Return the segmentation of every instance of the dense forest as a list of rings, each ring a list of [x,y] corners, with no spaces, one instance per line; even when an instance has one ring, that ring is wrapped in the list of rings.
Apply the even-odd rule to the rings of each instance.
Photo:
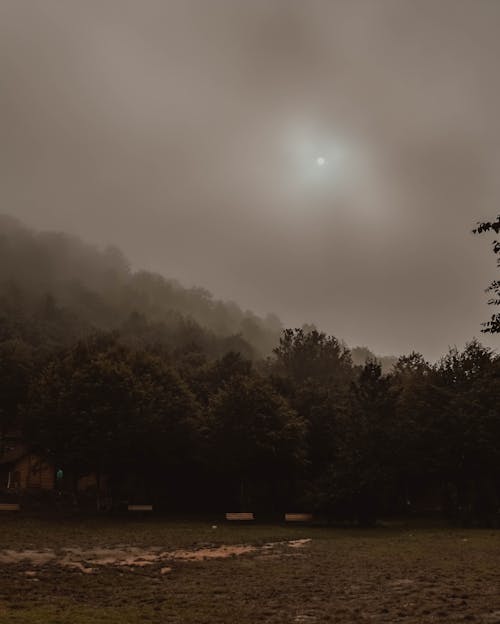
[[[189,289],[153,273],[132,272],[124,256],[113,247],[102,252],[64,234],[34,233],[12,219],[2,218],[0,225],[0,438],[20,430],[25,440],[59,469],[76,477],[90,473],[106,476],[107,488],[113,499],[153,500],[161,507],[174,511],[227,510],[313,510],[329,518],[370,523],[382,514],[438,510],[454,521],[494,523],[500,504],[500,357],[474,339],[461,351],[452,349],[433,365],[416,352],[382,363],[364,348],[350,350],[341,340],[310,327],[283,330],[277,317],[261,318],[232,304],[215,301],[205,290]]]
[[[17,325],[17,331],[22,332],[21,323],[28,322],[31,332],[39,332],[39,340],[54,346],[64,346],[94,329],[105,330],[117,329],[131,341],[168,344],[171,348],[183,347],[194,342],[212,355],[219,355],[233,349],[253,358],[268,354],[276,344],[281,330],[281,323],[275,315],[263,319],[249,311],[243,311],[234,303],[214,300],[209,292],[200,288],[185,288],[175,281],[147,271],[132,271],[126,258],[119,249],[112,247],[101,250],[65,233],[31,231],[12,217],[0,216],[0,309],[3,319],[2,324]]]

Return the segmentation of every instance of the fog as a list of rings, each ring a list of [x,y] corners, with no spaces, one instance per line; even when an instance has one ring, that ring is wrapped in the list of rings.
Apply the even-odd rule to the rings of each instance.
[[[38,229],[64,231],[100,245],[117,245],[137,268],[155,270],[188,286],[198,285],[261,315],[274,311],[289,327],[312,323],[352,345],[368,345],[375,353],[404,353],[415,349],[432,359],[480,333],[480,323],[490,317],[484,290],[495,274],[495,261],[486,240],[470,234],[476,221],[497,215],[500,196],[500,77],[500,3],[486,0],[247,1],[61,0],[0,0],[0,176],[1,210]],[[498,347],[498,338],[481,336],[485,344]]]

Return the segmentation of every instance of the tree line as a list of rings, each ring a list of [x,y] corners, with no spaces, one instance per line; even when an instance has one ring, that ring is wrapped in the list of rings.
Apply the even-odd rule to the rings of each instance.
[[[462,351],[452,349],[433,365],[416,352],[382,362],[364,348],[349,349],[342,341],[310,327],[282,330],[278,319],[259,317],[174,284],[154,274],[132,274],[121,254],[115,250],[100,252],[64,235],[36,235],[14,221],[0,222],[0,450],[10,432],[21,432],[27,444],[74,481],[90,472],[105,479],[113,500],[147,500],[172,511],[247,510],[279,513],[285,510],[314,511],[329,518],[370,524],[380,515],[438,510],[452,521],[494,523],[500,506],[500,356],[473,339]],[[498,231],[499,220],[478,225],[478,231]],[[495,315],[483,330],[496,333],[499,321]],[[498,295],[498,283],[493,281],[490,291]],[[492,248],[498,255],[500,248],[495,240]]]
[[[153,500],[166,509],[198,511],[235,509],[274,512],[293,509],[314,511],[333,519],[372,523],[379,515],[438,509],[450,519],[489,522],[498,514],[500,498],[500,357],[474,340],[461,351],[452,349],[434,366],[416,352],[400,357],[389,374],[382,374],[380,363],[370,359],[362,366],[353,365],[349,349],[340,341],[316,330],[286,329],[271,357],[255,362],[232,350],[214,359],[194,344],[173,351],[161,346],[132,345],[117,332],[100,332],[53,351],[38,363],[32,346],[18,338],[2,342],[0,362],[1,432],[20,426],[27,441],[58,468],[76,477],[90,473],[106,476],[110,492],[116,500],[132,497]]]

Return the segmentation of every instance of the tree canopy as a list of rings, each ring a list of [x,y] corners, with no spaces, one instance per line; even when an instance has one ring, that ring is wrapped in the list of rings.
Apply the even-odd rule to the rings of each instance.
[[[16,239],[20,247],[0,239],[0,257],[20,259],[19,273],[0,263],[0,459],[14,437],[67,476],[74,487],[82,476],[94,475],[114,501],[151,499],[161,508],[179,511],[235,510],[280,513],[286,510],[313,511],[329,519],[370,524],[382,515],[392,513],[441,513],[453,522],[496,523],[500,505],[500,356],[474,339],[461,350],[451,349],[434,365],[414,351],[389,362],[376,358],[367,348],[350,349],[340,339],[309,326],[280,330],[276,319],[259,320],[231,305],[212,301],[206,292],[182,289],[151,273],[132,274],[118,250],[97,252],[72,246],[65,237],[20,234]],[[499,231],[500,222],[481,224],[477,231]],[[271,336],[276,337],[275,350],[264,348]],[[486,329],[497,332],[498,314]],[[196,321],[210,311],[208,326]],[[30,255],[34,263],[23,265]]]
[[[478,223],[478,225],[473,231],[478,234],[489,232],[493,232],[498,235],[500,232],[500,215],[498,215],[496,219],[497,220]],[[488,304],[495,306],[500,306],[500,280],[493,280],[487,289],[487,292],[491,294]],[[488,322],[483,323],[483,332],[490,333],[500,333],[500,313],[494,313]],[[493,253],[498,256],[497,261],[497,267],[500,268],[500,241],[496,239],[492,241]]]

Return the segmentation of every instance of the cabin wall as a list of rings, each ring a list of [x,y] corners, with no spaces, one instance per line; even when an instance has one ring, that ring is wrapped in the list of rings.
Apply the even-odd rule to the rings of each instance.
[[[53,490],[55,486],[55,474],[54,467],[50,464],[34,454],[29,454],[16,462],[11,472],[11,487],[19,487],[22,489],[32,489]]]

